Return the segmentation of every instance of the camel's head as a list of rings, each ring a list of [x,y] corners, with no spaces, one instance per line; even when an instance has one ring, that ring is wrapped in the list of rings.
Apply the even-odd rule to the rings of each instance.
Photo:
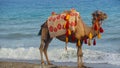
[[[92,14],[93,18],[92,22],[94,30],[98,33],[101,32],[103,32],[102,25],[102,21],[104,21],[107,17],[106,13],[104,13],[101,11],[97,11],[99,10],[96,11]]]
[[[92,15],[94,20],[103,21],[107,18],[107,14],[102,12],[103,11],[96,10],[98,11],[95,11]]]

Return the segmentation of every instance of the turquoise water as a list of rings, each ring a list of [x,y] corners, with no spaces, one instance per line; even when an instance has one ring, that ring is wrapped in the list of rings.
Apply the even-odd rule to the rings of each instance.
[[[61,13],[62,12],[65,10],[70,10],[68,9],[74,8],[78,11],[79,11],[82,18],[86,24],[91,25],[92,13],[96,10],[100,10],[104,12],[108,15],[108,19],[104,21],[103,27],[105,31],[102,35],[102,39],[98,40],[97,39],[97,44],[96,46],[92,46],[90,47],[86,45],[83,46],[83,51],[85,54],[85,61],[91,63],[93,58],[95,63],[98,63],[96,62],[104,63],[108,63],[120,65],[119,59],[115,59],[118,58],[120,58],[120,1],[118,0],[98,0],[100,1],[94,0],[68,0],[70,1],[64,0],[20,0],[21,1],[15,0],[0,0],[0,48],[1,46],[0,54],[0,58],[4,58],[23,59],[31,59],[31,55],[32,57],[32,59],[39,59],[39,50],[38,50],[40,43],[40,37],[38,36],[37,35],[39,31],[40,27],[51,14],[51,12]],[[49,48],[50,58],[55,61],[61,61],[64,59],[68,60],[69,61],[76,61],[76,48],[74,45],[76,44],[69,44],[69,50],[70,54],[66,54],[65,52],[61,52],[61,50],[64,50],[65,43],[60,41],[56,39],[54,39],[51,43]],[[54,51],[60,51],[60,54],[58,54],[59,58],[55,58]],[[115,61],[117,63],[111,63],[111,61]],[[69,56],[67,59],[66,56]],[[57,48],[52,48],[55,47]],[[73,55],[71,54],[74,53]],[[52,58],[54,57],[55,59]],[[72,60],[70,59],[73,58]]]

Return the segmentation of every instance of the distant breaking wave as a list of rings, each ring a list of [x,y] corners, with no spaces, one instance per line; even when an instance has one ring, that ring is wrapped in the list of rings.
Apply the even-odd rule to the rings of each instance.
[[[19,59],[26,60],[32,60],[30,59],[35,60],[40,60],[40,56],[39,49],[37,48],[32,47],[28,48],[18,48],[14,49],[10,48],[1,48],[0,51],[0,59],[17,59],[21,60]],[[84,55],[83,60],[84,58],[84,62],[89,63],[105,63],[109,64],[120,65],[120,54],[114,53],[105,53],[105,52],[90,50],[86,49],[84,50],[83,51]],[[76,48],[68,47],[68,51],[67,52],[63,49],[53,49],[48,51],[49,58],[51,61],[60,62],[77,62]]]
[[[37,36],[37,34],[29,34],[25,33],[27,34],[19,33],[11,33],[9,34],[2,34],[0,35],[0,39],[18,39],[25,38],[29,38]]]

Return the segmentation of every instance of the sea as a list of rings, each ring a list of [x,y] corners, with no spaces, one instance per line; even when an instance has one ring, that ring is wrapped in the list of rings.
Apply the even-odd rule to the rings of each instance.
[[[40,60],[40,54],[39,49],[41,41],[41,36],[38,36],[38,33],[41,27],[40,27],[48,18],[51,14],[51,12],[61,13],[62,12],[65,10],[70,10],[71,8],[75,8],[80,14],[81,17],[86,24],[90,26],[92,25],[92,13],[97,10],[100,10],[106,13],[108,17],[104,22],[103,20],[103,25],[104,33],[102,34],[102,38],[97,40],[97,42],[96,46],[90,45],[92,46],[89,46],[85,44],[83,44],[83,59],[85,63],[103,63],[116,65],[120,65],[120,0],[0,0],[0,59],[7,59],[26,60]],[[50,44],[49,43],[48,54],[50,61],[59,62],[77,62],[77,53],[76,44],[70,43],[68,43],[68,49],[66,52],[65,47],[65,43],[55,38],[54,38]]]

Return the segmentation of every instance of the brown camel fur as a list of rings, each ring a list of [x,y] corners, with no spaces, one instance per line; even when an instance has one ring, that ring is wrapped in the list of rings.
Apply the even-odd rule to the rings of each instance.
[[[68,42],[75,43],[76,43],[77,49],[77,60],[78,66],[79,68],[84,67],[84,64],[82,59],[83,55],[82,50],[82,45],[85,37],[86,38],[88,39],[89,37],[89,33],[91,32],[93,36],[92,35],[92,39],[98,35],[100,27],[101,27],[102,23],[103,20],[107,18],[107,15],[104,13],[100,11],[95,11],[92,15],[93,17],[92,22],[92,26],[90,27],[85,24],[82,20],[80,16],[77,24],[75,28],[75,32],[73,32],[71,33],[75,35],[75,39],[73,42],[71,38],[73,36],[71,35],[70,34],[69,38]],[[51,64],[48,58],[47,51],[49,44],[52,40],[53,38],[50,37],[49,31],[47,25],[47,20],[41,27],[41,29],[39,33],[40,36],[41,34],[41,42],[39,50],[40,49],[41,60],[41,64],[44,64],[43,54],[43,52],[46,58],[46,62],[47,60],[48,65],[52,65]],[[58,39],[65,42],[66,40],[65,41],[66,35],[62,35],[62,36],[55,37]],[[81,35],[81,29],[82,28],[78,27],[82,25],[78,23],[82,22],[83,24],[84,31],[84,35]],[[97,32],[94,28],[94,25],[97,24],[98,29]],[[79,39],[81,44],[78,46],[77,42],[78,42]]]

